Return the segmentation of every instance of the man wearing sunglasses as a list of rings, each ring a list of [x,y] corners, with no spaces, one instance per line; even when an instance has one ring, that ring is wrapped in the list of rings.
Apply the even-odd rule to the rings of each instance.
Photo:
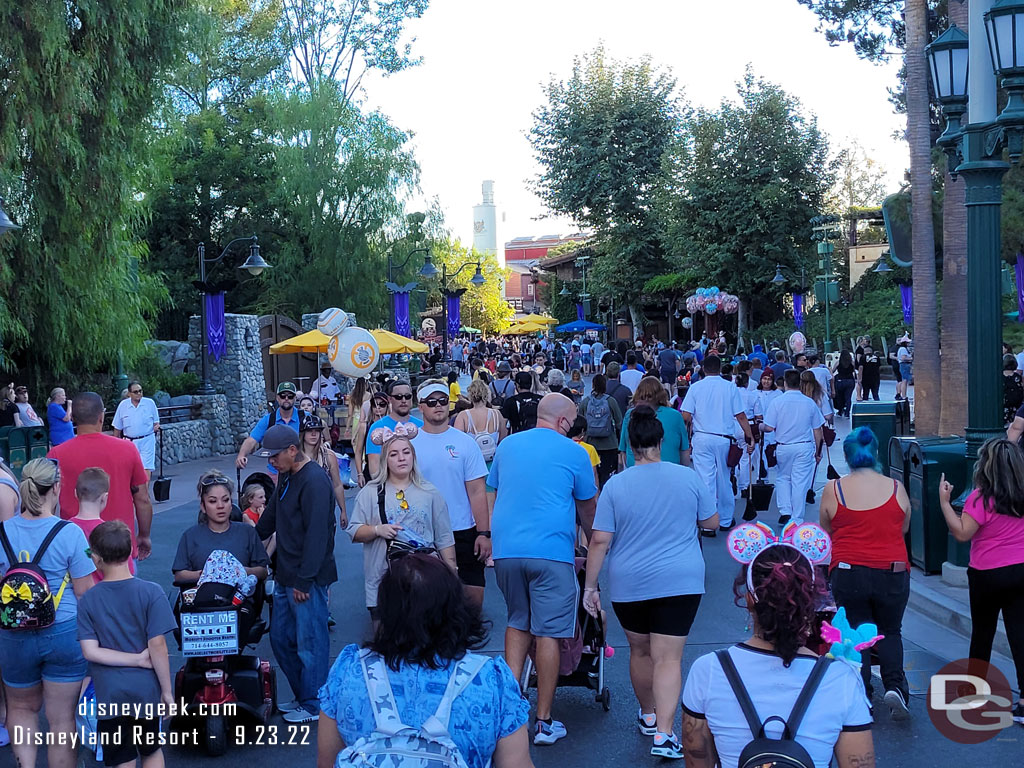
[[[269,413],[263,415],[250,432],[249,436],[244,440],[236,458],[236,467],[242,470],[246,467],[249,455],[259,446],[268,430],[277,424],[281,424],[290,427],[298,433],[300,429],[299,410],[295,408],[296,394],[296,387],[291,381],[284,381],[279,384],[276,395],[277,403],[277,408]],[[272,464],[268,462],[267,469],[268,473],[276,479],[277,471]]]
[[[446,501],[454,536],[457,570],[467,596],[478,606],[482,606],[485,584],[485,563],[491,553],[490,529],[485,484],[487,467],[480,448],[473,436],[449,426],[449,386],[441,380],[430,380],[420,385],[417,395],[424,424],[412,441],[420,469],[425,478],[439,490]]]
[[[112,423],[115,436],[131,441],[140,453],[148,479],[155,467],[156,449],[156,436],[160,431],[159,414],[154,400],[143,396],[143,388],[139,381],[131,381],[128,387],[129,397],[120,401],[115,412]]]
[[[408,381],[400,380],[392,380],[387,387],[387,392],[389,396],[389,410],[386,416],[370,425],[366,434],[365,450],[371,478],[375,477],[379,469],[382,446],[373,444],[371,438],[375,429],[386,427],[393,430],[399,424],[412,423],[421,428],[424,424],[421,420],[411,416],[413,396],[411,385]]]

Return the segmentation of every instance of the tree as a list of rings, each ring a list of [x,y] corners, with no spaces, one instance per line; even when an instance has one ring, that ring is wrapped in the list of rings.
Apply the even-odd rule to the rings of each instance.
[[[0,140],[0,194],[10,202],[9,211],[25,229],[0,242],[4,266],[0,276],[0,332],[13,364],[31,368],[34,374],[109,367],[122,355],[127,363],[142,354],[148,319],[162,295],[159,286],[136,269],[146,250],[137,236],[144,212],[135,199],[140,169],[146,165],[145,124],[159,90],[159,76],[177,54],[185,0],[153,0],[143,3],[114,0],[84,5],[47,0],[6,0],[0,4]]]
[[[536,110],[530,139],[542,171],[535,183],[536,191],[551,211],[569,217],[580,226],[593,229],[596,258],[591,272],[596,286],[591,292],[618,296],[629,305],[637,334],[642,328],[640,302],[643,283],[664,269],[661,229],[658,200],[670,177],[673,154],[681,144],[682,117],[686,110],[670,73],[657,70],[647,58],[634,63],[610,60],[602,47],[575,61],[571,77],[564,82],[553,78],[545,88],[546,103]]]
[[[844,213],[851,208],[879,207],[890,191],[886,186],[885,172],[875,159],[870,157],[860,142],[854,139],[836,153],[836,182],[830,193],[839,214]]]
[[[738,102],[724,101],[718,110],[699,110],[688,125],[692,143],[690,163],[683,171],[681,188],[668,207],[667,248],[671,260],[685,271],[700,273],[704,285],[715,285],[741,298],[740,331],[748,329],[751,306],[755,301],[767,314],[778,315],[779,303],[767,290],[778,263],[790,268],[797,278],[802,267],[811,275],[816,267],[810,219],[820,213],[835,178],[827,141],[812,115],[806,115],[799,101],[778,86],[757,77],[749,69],[738,86]]]
[[[907,137],[909,141],[912,207],[912,225],[914,344],[915,421],[917,434],[934,434],[938,433],[941,408],[941,364],[939,354],[939,334],[936,296],[935,243],[932,215],[932,196],[930,120],[925,48],[928,41],[926,0],[907,0],[905,9],[907,44],[905,57],[907,76],[906,98],[907,108]]]
[[[431,250],[434,265],[440,270],[445,264],[450,276],[466,264],[474,264],[479,260],[485,283],[481,286],[473,286],[470,281],[475,274],[474,266],[465,267],[455,278],[449,277],[449,289],[466,288],[461,300],[461,325],[477,328],[488,334],[498,333],[506,329],[514,316],[514,311],[502,295],[501,286],[509,274],[500,267],[496,254],[484,254],[463,246],[460,241],[445,238],[432,243]],[[427,292],[427,307],[440,307],[442,300],[440,281],[425,281],[421,278],[421,285]]]

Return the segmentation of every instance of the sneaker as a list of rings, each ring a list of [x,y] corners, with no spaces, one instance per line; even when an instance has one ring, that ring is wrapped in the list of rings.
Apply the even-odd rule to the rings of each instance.
[[[333,616],[329,611],[327,625],[329,629],[335,627],[337,623]]]
[[[294,710],[283,714],[283,720],[288,723],[292,723],[296,724],[303,723],[308,723],[317,720],[318,715],[310,712],[301,706]]]
[[[724,525],[720,525],[719,531],[724,532],[728,532],[732,530],[736,525],[735,519],[729,523]]]
[[[789,523],[791,519],[791,515],[787,514],[783,514],[779,516],[778,523],[780,526],[784,526]]]
[[[899,689],[891,689],[886,691],[883,697],[884,703],[889,707],[891,716],[895,720],[905,720],[909,718],[910,714],[907,700],[904,694]]]
[[[276,706],[280,712],[285,713],[292,712],[302,707],[302,703],[294,699],[285,703],[280,703]]]
[[[549,723],[537,719],[535,726],[535,733],[533,741],[535,745],[551,745],[568,734],[565,727],[560,721],[553,720]]]
[[[1024,725],[1024,702],[1018,702],[1012,711],[1012,717],[1015,722]]]
[[[637,722],[638,728],[641,734],[648,736],[653,736],[657,733],[656,726],[656,718],[655,714],[644,714],[638,708]]]
[[[653,756],[670,759],[679,759],[683,758],[683,749],[675,734],[668,735],[659,732],[655,734],[650,754]]]

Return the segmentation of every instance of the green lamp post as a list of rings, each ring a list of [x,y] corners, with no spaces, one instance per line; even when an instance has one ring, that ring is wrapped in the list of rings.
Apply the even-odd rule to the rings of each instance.
[[[830,305],[839,300],[839,287],[832,272],[832,258],[835,246],[830,241],[840,236],[838,226],[840,218],[834,215],[823,215],[812,218],[813,231],[812,240],[817,241],[818,264],[819,272],[815,286],[815,299],[824,304],[825,320],[825,329],[824,352],[829,353],[833,351],[830,322]]]

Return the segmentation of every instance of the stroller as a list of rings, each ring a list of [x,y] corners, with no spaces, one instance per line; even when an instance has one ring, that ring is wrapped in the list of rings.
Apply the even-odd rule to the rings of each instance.
[[[229,720],[242,712],[264,725],[268,724],[277,702],[276,671],[267,660],[243,653],[246,646],[255,646],[269,629],[261,615],[266,601],[265,586],[261,580],[249,596],[240,588],[230,584],[207,582],[194,589],[195,584],[175,582],[180,591],[174,605],[174,614],[178,623],[175,637],[186,660],[175,676],[174,698],[197,710],[189,716],[202,722],[185,723],[186,715],[176,717],[172,726],[186,730],[198,725],[203,733],[205,751],[212,756],[222,755],[227,747]]]
[[[579,586],[579,596],[577,604],[577,620],[574,638],[560,640],[560,658],[558,686],[585,687],[595,691],[595,702],[600,703],[605,712],[610,711],[611,693],[605,682],[605,660],[614,655],[614,651],[607,643],[604,616],[595,619],[583,608],[586,557],[585,553],[576,552],[575,564]],[[534,658],[535,647],[531,647],[530,653],[525,661],[520,682],[524,695],[529,687],[536,687],[536,674]]]

